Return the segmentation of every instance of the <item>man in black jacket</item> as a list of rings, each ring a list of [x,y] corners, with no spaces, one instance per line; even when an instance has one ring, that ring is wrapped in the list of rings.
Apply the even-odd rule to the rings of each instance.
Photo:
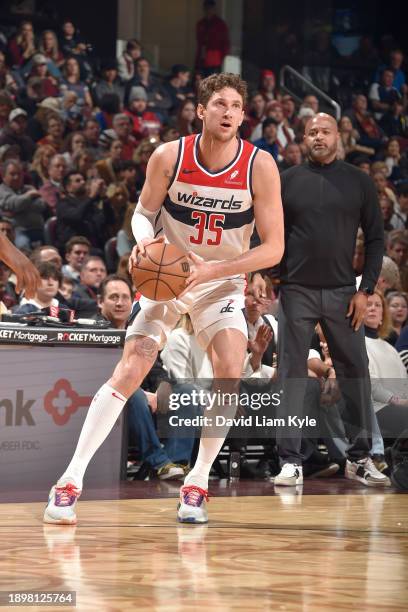
[[[375,467],[369,456],[371,448],[370,423],[370,401],[371,389],[362,323],[367,303],[367,296],[373,293],[381,267],[384,248],[383,235],[383,223],[374,184],[371,178],[353,166],[336,159],[339,136],[336,121],[328,115],[319,113],[307,123],[304,137],[309,159],[306,163],[288,170],[282,174],[282,194],[285,217],[285,252],[281,264],[281,283],[278,346],[278,371],[282,391],[279,416],[285,419],[286,426],[278,429],[278,446],[282,469],[274,484],[291,486],[302,483],[301,453],[301,430],[296,427],[293,417],[301,417],[304,393],[307,380],[307,356],[315,324],[320,322],[327,341],[339,385],[347,406],[345,424],[350,443],[345,477],[370,485],[386,485],[386,478]],[[360,224],[365,235],[365,261],[360,289],[356,291],[354,270],[352,265],[356,236]],[[313,435],[310,429],[306,435]]]
[[[94,179],[90,182],[88,193],[85,180],[82,174],[72,170],[63,178],[63,185],[67,196],[58,200],[56,209],[57,217],[56,233],[58,249],[62,250],[66,242],[73,236],[79,235],[87,237],[93,246],[102,250],[106,241],[110,237],[107,230],[108,226],[114,223],[113,211],[108,200],[104,199],[106,187],[103,179]]]

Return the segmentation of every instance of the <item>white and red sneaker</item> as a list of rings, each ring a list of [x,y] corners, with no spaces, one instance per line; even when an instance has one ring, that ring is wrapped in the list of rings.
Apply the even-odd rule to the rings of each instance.
[[[208,522],[208,515],[205,502],[209,502],[208,491],[201,488],[195,485],[183,485],[180,490],[180,501],[178,507],[178,521],[184,523],[198,523],[200,524]]]
[[[74,509],[81,492],[73,483],[66,483],[59,486],[55,485],[51,488],[47,505],[44,514],[43,520],[45,523],[62,524],[76,524],[77,520],[75,511]]]

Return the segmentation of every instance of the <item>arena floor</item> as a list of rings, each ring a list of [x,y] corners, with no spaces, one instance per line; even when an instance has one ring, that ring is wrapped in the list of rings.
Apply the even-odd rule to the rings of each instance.
[[[0,500],[0,537],[2,543],[0,577],[1,591],[76,591],[77,609],[95,612],[140,610],[193,612],[202,608],[214,611],[302,610],[306,612],[320,610],[406,610],[408,598],[408,496],[388,489],[378,491],[339,479],[306,482],[304,486],[278,492],[268,482],[214,482],[210,488],[210,524],[203,526],[178,525],[175,520],[178,483],[142,482],[123,483],[117,490],[87,490],[79,504],[77,527],[42,525],[45,492],[1,492]],[[71,607],[46,606],[48,610],[75,609]],[[22,610],[44,609],[39,607],[18,607]]]

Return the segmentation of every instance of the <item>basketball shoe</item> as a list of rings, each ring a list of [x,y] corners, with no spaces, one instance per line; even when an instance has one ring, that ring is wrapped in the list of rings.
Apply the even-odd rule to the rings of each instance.
[[[68,482],[60,485],[54,485],[51,489],[49,495],[48,503],[45,510],[43,521],[46,523],[61,524],[76,524],[77,520],[75,510],[75,506],[79,497],[82,492],[73,484]]]
[[[279,474],[275,476],[273,481],[274,485],[287,486],[294,486],[303,484],[303,473],[302,466],[295,464],[289,463],[285,463],[282,468]]]
[[[208,515],[206,507],[206,503],[208,500],[208,491],[205,490],[195,485],[183,485],[180,490],[180,501],[178,507],[178,521],[184,523],[208,523]]]

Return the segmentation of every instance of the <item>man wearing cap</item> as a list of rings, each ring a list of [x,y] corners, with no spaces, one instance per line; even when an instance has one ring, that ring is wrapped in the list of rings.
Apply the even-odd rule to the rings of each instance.
[[[215,0],[205,0],[203,4],[203,8],[205,15],[202,19],[197,22],[196,29],[197,50],[196,51],[196,60],[195,64],[197,69],[207,76],[213,73],[220,72],[224,58],[229,53],[230,47],[228,27],[226,23],[216,13],[216,4]]]
[[[169,78],[164,85],[164,87],[172,101],[172,105],[168,112],[175,115],[181,103],[188,97],[194,97],[193,91],[188,85],[190,78],[190,70],[186,65],[180,64],[172,65],[171,73]]]
[[[161,128],[161,122],[157,115],[153,112],[147,109],[147,95],[145,89],[140,86],[135,86],[131,88],[129,96],[129,108],[125,110],[125,114],[128,115],[132,123],[132,134],[137,141],[137,145],[143,138],[158,134]]]
[[[27,112],[21,108],[15,108],[9,113],[8,123],[1,133],[0,140],[0,146],[6,144],[18,146],[20,155],[22,161],[31,161],[35,148],[35,144],[31,138],[26,134],[27,126]]]
[[[44,96],[49,97],[54,97],[59,95],[59,89],[56,77],[51,76],[49,72],[49,61],[44,54],[37,53],[33,57],[31,63],[31,69],[29,73],[29,77],[38,77],[42,82]]]

